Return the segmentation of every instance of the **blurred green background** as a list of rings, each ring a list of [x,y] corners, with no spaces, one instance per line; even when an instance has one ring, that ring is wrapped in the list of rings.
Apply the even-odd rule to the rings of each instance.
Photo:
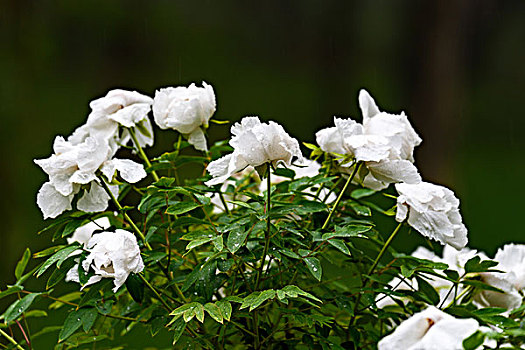
[[[470,246],[492,254],[504,242],[525,242],[522,220],[525,194],[523,183],[525,167],[525,119],[521,108],[525,99],[525,1],[343,1],[323,0],[247,2],[239,1],[46,1],[6,0],[0,6],[0,131],[1,173],[0,288],[13,281],[13,268],[27,245],[34,251],[49,245],[48,236],[35,235],[45,224],[35,202],[36,193],[47,177],[31,160],[49,156],[55,134],[67,135],[87,119],[89,101],[116,87],[135,89],[152,96],[156,88],[205,81],[215,86],[218,104],[216,118],[236,121],[246,115],[256,115],[282,123],[290,134],[302,141],[313,142],[316,130],[331,125],[334,115],[360,118],[356,97],[360,88],[367,87],[383,110],[394,112],[405,111],[424,141],[416,151],[416,162],[425,180],[450,186],[460,199],[464,221],[469,228]],[[165,131],[150,156],[165,150],[177,136]],[[411,251],[420,240],[411,234],[394,244],[401,250]],[[229,136],[228,126],[212,126],[209,137],[215,141]]]

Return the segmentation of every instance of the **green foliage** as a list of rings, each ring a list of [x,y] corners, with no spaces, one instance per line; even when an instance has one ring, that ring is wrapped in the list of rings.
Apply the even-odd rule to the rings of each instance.
[[[162,347],[205,349],[227,348],[375,349],[378,341],[409,315],[433,305],[456,317],[476,319],[481,325],[501,328],[498,334],[474,333],[462,342],[465,349],[477,349],[489,336],[500,344],[522,344],[525,337],[521,323],[525,314],[523,306],[504,316],[506,308],[480,308],[474,301],[484,291],[500,293],[500,289],[484,283],[482,273],[494,272],[495,262],[475,257],[466,262],[464,274],[443,263],[409,256],[390,247],[376,260],[388,237],[385,223],[394,212],[394,199],[352,183],[336,208],[328,199],[330,194],[339,195],[348,176],[334,171],[333,158],[326,156],[319,175],[298,178],[293,170],[279,167],[270,174],[283,177],[270,189],[270,211],[268,211],[268,193],[259,189],[261,179],[254,172],[232,179],[224,186],[207,187],[202,184],[209,178],[184,178],[180,168],[188,164],[199,165],[199,174],[211,159],[207,157],[183,155],[186,142],[179,142],[176,149],[155,159],[151,168],[161,175],[158,181],[147,180],[119,198],[127,206],[115,216],[110,212],[96,215],[72,212],[55,219],[46,230],[60,243],[32,255],[27,248],[15,269],[16,284],[0,292],[0,298],[15,298],[1,317],[7,326],[23,318],[52,316],[59,310],[67,313],[64,320],[49,317],[49,326],[32,334],[32,341],[45,334],[55,333],[59,350],[85,346],[107,348],[121,344],[128,333],[137,328],[144,329],[154,338],[166,333],[171,341]],[[105,278],[94,284],[87,284],[92,274],[86,274],[77,266],[81,290],[57,296],[52,288],[63,282],[67,273],[86,258],[86,253],[76,254],[81,247],[78,243],[66,244],[64,238],[71,236],[78,227],[103,215],[110,217],[114,228],[131,230],[129,220],[134,221],[145,239],[138,238],[145,269],[139,274],[130,274],[124,285],[114,293],[111,279]],[[45,293],[25,290],[24,283],[31,277],[40,278],[49,271]],[[209,155],[216,158],[229,149],[223,141],[210,148]],[[413,284],[413,288],[397,288],[387,283],[395,277]],[[436,281],[446,282],[448,299],[446,303]],[[315,145],[306,145],[319,160],[323,155]],[[393,301],[391,305],[379,309],[378,302],[387,298]],[[36,264],[31,272],[26,272],[30,264]]]

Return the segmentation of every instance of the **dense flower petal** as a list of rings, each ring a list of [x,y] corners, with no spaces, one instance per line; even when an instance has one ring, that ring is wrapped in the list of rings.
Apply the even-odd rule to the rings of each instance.
[[[227,155],[212,162],[208,165],[207,170],[213,178],[205,184],[210,186],[224,182],[229,177],[235,173],[242,170],[248,166],[257,167],[266,163],[271,163],[275,166],[282,163],[290,167],[294,157],[302,161],[303,157],[297,140],[289,136],[284,130],[282,126],[271,121],[268,123],[261,123],[258,117],[244,117],[241,122],[233,125],[230,132],[234,135],[229,143],[234,149],[233,153]]]
[[[125,282],[130,273],[140,273],[144,268],[144,264],[142,260],[136,238],[133,234],[124,230],[118,229],[114,232],[104,232],[93,235],[87,245],[86,250],[90,253],[82,263],[82,267],[86,272],[93,268],[95,275],[105,278],[114,278],[114,292],[116,292]]]
[[[414,350],[439,350],[448,349],[453,350],[462,348],[462,341],[475,332],[479,327],[478,321],[471,319],[457,319],[436,308],[431,306],[404,321],[395,329],[393,333],[383,338],[378,344],[378,350],[397,350],[401,349]]]
[[[212,87],[204,82],[202,89],[193,84],[187,87],[170,87],[161,89],[156,91],[153,106],[153,112],[155,121],[158,126],[163,129],[174,129],[188,137],[188,141],[199,150],[207,150],[206,142],[202,127],[206,128],[210,119],[216,110],[216,104],[215,95]]]
[[[398,115],[381,112],[368,92],[361,90],[359,97],[360,106],[363,116],[363,125],[349,119],[334,118],[334,126],[316,132],[316,140],[322,150],[332,154],[348,156],[358,162],[364,162],[365,167],[364,172],[359,172],[354,182],[361,183],[366,187],[376,190],[384,189],[391,183],[405,182],[410,183],[419,183],[421,178],[416,167],[412,164],[414,160],[413,155],[414,148],[421,143],[421,139],[412,127],[404,113]],[[342,163],[341,170],[352,174],[354,163]]]
[[[443,244],[448,244],[459,250],[467,244],[467,230],[461,219],[459,212],[459,201],[451,190],[444,187],[424,182],[417,184],[405,184],[407,183],[396,184],[396,189],[400,195],[397,201],[397,207],[406,206],[409,208],[408,213],[408,224],[425,236],[438,241]],[[400,222],[406,218],[407,212],[406,208],[399,209],[395,219]]]

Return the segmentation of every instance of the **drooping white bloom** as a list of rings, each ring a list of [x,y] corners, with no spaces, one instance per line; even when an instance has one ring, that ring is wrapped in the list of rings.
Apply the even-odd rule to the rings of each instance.
[[[448,244],[459,250],[467,245],[468,240],[467,237],[467,229],[463,223],[459,210],[459,201],[451,190],[445,187],[425,182],[417,184],[409,184],[403,183],[394,185],[399,194],[397,201],[396,221],[400,222],[404,221],[408,215],[408,224],[425,236],[438,241],[442,244]]]
[[[70,136],[69,141],[76,143],[81,142],[87,137],[94,137],[98,139],[106,140],[110,146],[115,152],[122,145],[128,144],[131,139],[128,128],[134,129],[138,142],[141,147],[153,145],[153,131],[151,123],[147,115],[151,109],[153,100],[149,97],[134,91],[128,91],[120,89],[110,90],[104,97],[89,102],[92,110],[88,117],[87,123],[80,127]],[[120,126],[126,128],[121,130]]]
[[[71,237],[67,238],[68,245],[76,242],[83,244],[81,245],[87,248],[87,244],[95,231],[108,229],[112,225],[107,217],[101,217],[80,227],[76,229]]]
[[[499,263],[495,268],[504,272],[503,273],[493,272],[480,273],[482,281],[505,292],[502,293],[486,290],[481,291],[474,299],[482,306],[495,307],[501,307],[510,310],[520,306],[523,298],[520,292],[525,292],[525,245],[512,244],[508,244],[498,250],[494,259]]]
[[[458,319],[432,306],[416,314],[404,321],[395,329],[393,333],[385,337],[378,342],[378,350],[397,350],[401,349],[412,350],[449,350],[462,349],[462,342],[479,328],[478,322],[474,319]]]
[[[397,115],[380,112],[373,99],[365,90],[361,90],[359,98],[360,107],[363,115],[363,125],[350,119],[333,118],[335,126],[324,129],[316,133],[316,140],[323,151],[352,157],[359,162],[364,162],[367,172],[357,174],[364,186],[376,190],[386,188],[388,184],[401,182],[410,183],[419,183],[421,178],[414,164],[413,152],[415,147],[421,143],[421,139],[412,127],[404,113]],[[342,164],[342,169],[352,173],[352,163]]]
[[[113,278],[114,287],[112,291],[116,292],[125,282],[130,273],[139,273],[145,268],[140,254],[140,250],[135,237],[131,232],[124,230],[118,229],[114,232],[104,232],[93,235],[84,249],[90,254],[82,262],[82,268],[86,274],[91,270],[95,273],[84,286],[90,285],[99,281],[103,278]],[[75,265],[68,273],[66,280],[78,282],[78,265]]]
[[[107,176],[111,180],[116,169],[127,182],[136,182],[146,176],[143,166],[130,160],[111,159],[114,154],[114,150],[106,140],[89,136],[79,143],[67,140],[60,136],[56,136],[53,147],[54,153],[49,158],[35,160],[36,164],[40,166],[49,177],[49,181],[42,186],[37,196],[37,203],[45,218],[55,218],[66,210],[72,209],[71,203],[75,195],[84,188],[85,192],[77,203],[77,209],[86,212],[95,212],[104,211],[107,207],[109,196],[99,183],[96,173],[100,168]],[[118,186],[109,186],[112,193],[118,195]]]
[[[244,117],[240,123],[233,124],[231,131],[233,136],[229,143],[234,149],[233,153],[227,155],[212,162],[208,165],[207,171],[214,177],[206,183],[207,187],[225,182],[232,175],[242,170],[248,166],[257,167],[266,163],[271,163],[275,166],[281,163],[290,166],[294,157],[302,161],[303,157],[297,140],[289,136],[285,131],[281,125],[271,121],[268,123],[261,123],[258,117]]]
[[[213,87],[203,82],[203,87],[197,87],[194,83],[187,87],[170,87],[161,89],[156,91],[153,104],[153,112],[155,121],[158,126],[163,129],[174,129],[187,137],[189,143],[193,145],[197,150],[207,151],[207,146],[203,128],[207,128],[209,120],[216,110],[216,101]]]

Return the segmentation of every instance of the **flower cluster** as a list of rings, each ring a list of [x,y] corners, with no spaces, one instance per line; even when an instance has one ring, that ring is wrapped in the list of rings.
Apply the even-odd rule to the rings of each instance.
[[[0,299],[17,293],[18,298],[0,317],[9,328],[16,321],[27,343],[31,342],[19,321],[36,297],[49,297],[55,301],[49,309],[72,306],[58,336],[58,343],[74,346],[112,339],[114,328],[123,329],[122,336],[133,327],[148,326],[150,333],[172,332],[173,345],[208,349],[242,347],[258,349],[271,348],[447,349],[516,346],[525,343],[521,319],[525,318],[525,244],[508,244],[499,249],[492,260],[482,252],[468,248],[467,229],[459,212],[460,201],[450,189],[423,181],[415,163],[414,150],[422,141],[404,113],[394,114],[381,111],[369,93],[362,89],[358,99],[363,121],[334,117],[334,125],[316,132],[317,145],[303,144],[312,151],[309,160],[303,157],[300,142],[277,123],[248,115],[232,125],[230,140],[209,143],[205,134],[210,123],[223,124],[213,118],[217,106],[213,87],[203,81],[202,86],[191,85],[157,89],[153,98],[135,91],[113,90],[91,102],[87,121],[68,137],[56,136],[51,157],[34,161],[49,176],[36,197],[44,218],[56,218],[45,231],[53,232],[53,239],[67,239],[67,245],[57,245],[33,254],[28,250],[15,269],[16,282],[0,293]],[[154,126],[179,132],[174,148],[150,161],[144,148],[154,145]],[[395,251],[390,242],[405,228],[417,230],[429,244],[407,255]],[[24,288],[25,280],[52,270],[45,293],[33,293]],[[79,292],[53,297],[55,285],[64,280],[78,283]],[[387,239],[381,232],[383,224],[376,216],[388,217],[396,227]],[[24,275],[30,256],[47,260]],[[23,347],[1,328],[0,334],[18,348]],[[190,164],[199,167],[196,172],[182,168]],[[390,201],[389,209],[383,209],[384,201]]]

